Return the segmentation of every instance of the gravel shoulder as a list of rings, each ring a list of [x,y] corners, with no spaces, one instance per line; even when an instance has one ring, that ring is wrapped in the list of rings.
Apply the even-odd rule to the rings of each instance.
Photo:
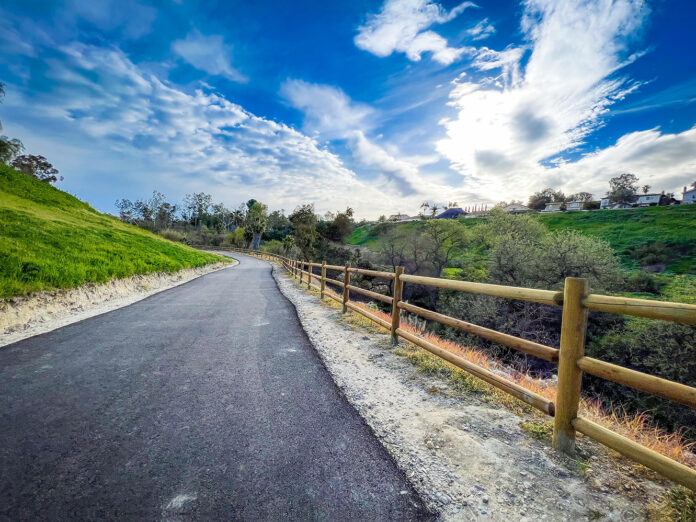
[[[394,353],[386,335],[359,329],[345,322],[339,310],[321,303],[318,296],[299,288],[296,282],[280,268],[274,267],[274,276],[282,293],[294,304],[303,327],[338,386],[379,438],[431,509],[439,512],[444,520],[640,520],[645,518],[644,500],[620,494],[615,489],[595,487],[577,472],[577,463],[572,459],[549,451],[548,445],[532,438],[520,427],[521,417],[503,407],[474,395],[455,394],[443,379],[423,375],[403,357]]]
[[[0,347],[37,335],[49,332],[58,328],[132,304],[162,291],[175,287],[212,272],[232,267],[239,262],[233,259],[233,263],[215,263],[201,267],[181,270],[174,273],[160,273],[134,276],[121,279],[114,279],[104,284],[90,284],[71,289],[39,292],[27,297],[17,297],[4,301],[0,301]]]

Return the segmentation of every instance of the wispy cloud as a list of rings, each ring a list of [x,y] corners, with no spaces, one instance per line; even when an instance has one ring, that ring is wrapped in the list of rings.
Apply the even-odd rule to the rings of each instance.
[[[387,0],[378,14],[369,14],[365,24],[359,28],[354,40],[358,47],[381,57],[390,56],[394,51],[404,53],[411,61],[420,61],[422,53],[432,52],[432,59],[444,65],[449,65],[459,58],[466,49],[450,47],[446,39],[436,32],[427,29],[433,25],[445,23],[455,18],[467,8],[475,6],[474,2],[463,2],[449,11],[445,10],[441,5],[431,0]]]
[[[111,159],[115,155],[131,165],[149,165],[139,184],[165,190],[174,198],[189,190],[212,191],[216,197],[230,203],[253,196],[279,207],[292,208],[301,202],[314,202],[321,211],[352,206],[365,215],[388,211],[392,204],[382,191],[361,181],[337,156],[320,147],[316,140],[286,125],[257,116],[218,94],[203,91],[185,92],[143,71],[118,49],[71,43],[53,49],[40,78],[26,77],[27,86],[49,81],[53,87],[48,90],[14,87],[5,109],[20,125],[12,126],[32,133],[27,138],[20,133],[19,137],[30,143],[62,143],[72,151],[100,149],[100,156]],[[99,184],[109,186],[114,197],[130,195],[121,178],[99,179]],[[101,172],[105,170],[96,156],[88,171]],[[48,51],[40,47],[35,54],[39,56]]]
[[[218,35],[205,36],[197,30],[193,30],[184,39],[176,40],[172,43],[172,50],[189,64],[212,75],[222,76],[236,82],[247,82],[248,78],[232,66],[231,57],[232,51],[230,46],[226,45],[222,36]]]
[[[290,104],[304,113],[305,117],[303,128],[306,132],[315,132],[322,139],[342,140],[351,152],[353,160],[364,170],[374,173],[377,184],[387,193],[392,194],[396,191],[400,198],[409,198],[401,204],[407,203],[412,208],[416,208],[423,199],[440,199],[442,194],[463,193],[460,189],[447,186],[438,176],[427,176],[420,171],[419,166],[437,161],[438,157],[428,156],[405,156],[394,146],[387,143],[380,143],[377,139],[369,137],[369,131],[373,126],[377,115],[375,110],[364,104],[355,103],[342,91],[338,88],[295,80],[287,80],[281,89],[282,94]]]
[[[603,124],[602,117],[611,105],[635,89],[638,84],[616,74],[631,58],[631,39],[641,28],[648,10],[640,0],[591,1],[575,3],[553,0],[527,0],[521,24],[529,44],[500,51],[481,49],[473,63],[473,67],[490,74],[477,81],[457,80],[451,94],[451,105],[458,110],[458,117],[442,121],[448,136],[437,144],[437,149],[452,162],[452,166],[473,182],[491,190],[504,184],[513,184],[524,192],[538,187],[538,178],[545,174],[540,162],[579,145],[587,135]],[[522,71],[522,58],[528,47],[532,53]]]
[[[496,28],[490,23],[488,18],[485,18],[480,21],[474,26],[466,31],[471,38],[476,41],[485,39],[496,33]]]

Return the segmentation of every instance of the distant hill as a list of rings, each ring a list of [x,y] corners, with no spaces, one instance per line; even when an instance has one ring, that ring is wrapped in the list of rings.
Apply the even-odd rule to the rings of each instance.
[[[201,266],[222,259],[183,245],[174,243],[140,228],[123,223],[114,217],[102,214],[67,193],[6,166],[0,164],[0,300],[34,291],[75,287],[88,282],[105,282],[111,279],[155,272],[172,272],[184,268]]]
[[[548,214],[535,214],[535,216],[551,230],[574,230],[587,235],[604,239],[616,250],[626,268],[637,268],[642,265],[656,264],[664,264],[668,270],[675,273],[696,274],[696,204],[675,206],[638,208],[626,210],[608,210],[581,212],[564,212]],[[424,226],[424,221],[358,227],[347,240],[348,244],[364,246],[376,250],[378,236],[383,226],[395,226],[413,229]],[[459,218],[460,223],[471,226],[484,222],[486,218]]]

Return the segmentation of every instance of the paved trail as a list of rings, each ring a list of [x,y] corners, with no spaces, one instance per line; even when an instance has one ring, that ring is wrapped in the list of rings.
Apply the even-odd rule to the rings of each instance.
[[[384,449],[337,389],[300,326],[293,307],[277,289],[268,263],[250,257],[236,256],[242,262],[236,267],[216,272],[120,309],[0,349],[0,519],[121,519],[404,520],[429,518],[424,506]]]

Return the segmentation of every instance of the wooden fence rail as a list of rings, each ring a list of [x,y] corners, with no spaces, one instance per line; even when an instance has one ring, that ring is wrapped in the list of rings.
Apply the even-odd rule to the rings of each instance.
[[[256,251],[234,249],[239,252],[277,262],[302,283],[305,275],[307,287],[319,289],[322,300],[326,295],[342,303],[344,313],[350,310],[367,318],[390,331],[394,344],[401,337],[536,408],[554,418],[553,447],[572,455],[576,452],[575,440],[577,431],[654,470],[677,483],[696,490],[696,471],[578,415],[583,372],[696,408],[696,388],[584,356],[588,311],[593,310],[676,322],[696,326],[696,305],[590,294],[587,280],[580,278],[566,278],[564,291],[532,289],[403,274],[403,267],[397,267],[395,272],[384,272],[351,267],[297,260]],[[402,298],[404,283],[414,284],[510,299],[529,301],[563,308],[560,350],[470,323],[404,302]],[[440,323],[558,364],[557,394],[555,403],[424,339],[400,328],[400,310]],[[392,305],[391,323],[349,301],[351,292]],[[352,273],[393,281],[392,297],[358,287],[350,283]],[[326,284],[335,285],[342,289],[341,296],[325,291]],[[327,277],[327,270],[343,272],[343,281]],[[321,268],[320,276],[312,272],[315,267]],[[312,279],[320,281],[319,285],[312,284]]]

